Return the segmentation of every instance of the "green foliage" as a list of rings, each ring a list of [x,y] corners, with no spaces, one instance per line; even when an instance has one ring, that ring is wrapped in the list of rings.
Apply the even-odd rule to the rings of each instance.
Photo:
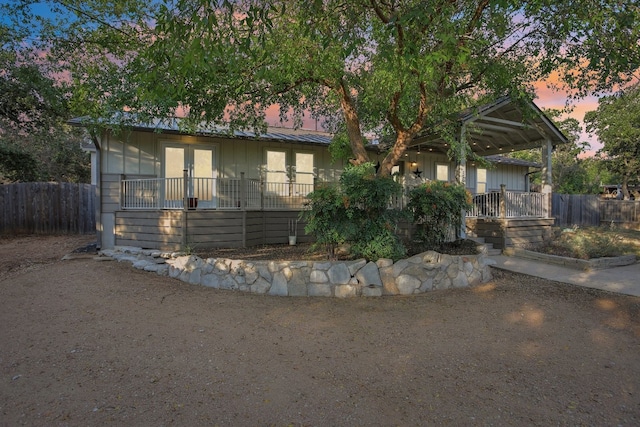
[[[414,222],[416,226],[416,239],[423,243],[425,249],[436,249],[446,241],[453,227],[460,227],[462,220],[462,212],[471,208],[471,196],[463,186],[458,184],[451,184],[439,181],[430,181],[412,189],[409,193],[408,209],[412,213]]]
[[[309,208],[301,213],[301,218],[306,221],[305,232],[314,236],[316,246],[320,246],[325,248],[327,253],[328,259],[336,259],[336,247],[346,242],[347,232],[345,219],[346,215],[343,199],[337,186],[327,185],[318,188],[307,196],[309,200]]]
[[[335,250],[338,245],[345,243],[350,244],[351,255],[372,260],[383,258],[399,259],[407,252],[396,234],[397,223],[403,213],[388,208],[391,199],[400,195],[402,190],[401,185],[388,177],[376,177],[373,165],[369,163],[361,165],[348,167],[342,175],[338,186],[326,186],[318,189],[309,195],[310,201],[308,210],[302,212],[301,216],[307,223],[304,231],[315,236],[317,244],[325,247],[330,258],[335,258]]]
[[[187,123],[223,124],[231,130],[239,128],[263,128],[266,108],[278,104],[282,115],[299,125],[308,110],[346,128],[351,156],[358,164],[370,161],[361,136],[371,133],[392,139],[394,147],[381,162],[380,173],[388,175],[414,137],[434,130],[435,125],[449,121],[461,109],[507,93],[519,99],[533,96],[534,83],[558,74],[561,85],[580,97],[593,90],[602,91],[629,80],[640,64],[639,13],[634,0],[607,2],[562,1],[489,2],[436,0],[427,2],[417,0],[346,2],[342,0],[304,1],[279,0],[142,2],[135,0],[95,0],[88,2],[56,3],[55,12],[71,14],[74,19],[52,21],[39,39],[49,41],[56,58],[67,67],[80,90],[74,92],[74,103],[96,117],[125,107],[143,117],[175,115],[176,111],[187,105]]]
[[[600,152],[604,159],[604,165],[611,172],[619,175],[621,179],[622,189],[625,199],[629,199],[629,185],[640,182],[640,85],[636,84],[617,94],[601,98],[597,110],[589,112],[584,116],[587,124],[587,130],[596,134],[603,146]],[[610,182],[606,184],[614,184]]]
[[[0,139],[0,178],[4,177],[7,181],[14,181],[31,182],[38,181],[39,177],[37,173],[37,162],[31,154],[20,150],[16,147],[5,144]]]
[[[35,52],[13,48],[8,34],[2,32],[0,27],[0,77],[0,179],[10,181],[49,181],[90,182],[90,167],[89,154],[80,149],[84,134],[78,129],[73,129],[65,123],[70,117],[70,112],[68,88],[64,83],[58,82],[46,65],[41,62]]]

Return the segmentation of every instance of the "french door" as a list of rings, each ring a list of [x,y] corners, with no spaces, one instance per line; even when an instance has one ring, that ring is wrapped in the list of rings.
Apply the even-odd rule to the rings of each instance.
[[[190,145],[167,143],[163,149],[163,176],[165,180],[164,191],[165,207],[170,208],[183,207],[184,188],[183,179],[184,170],[188,170],[187,196],[193,200],[197,199],[197,208],[213,208],[217,207],[216,188],[216,156],[215,147],[200,145]]]

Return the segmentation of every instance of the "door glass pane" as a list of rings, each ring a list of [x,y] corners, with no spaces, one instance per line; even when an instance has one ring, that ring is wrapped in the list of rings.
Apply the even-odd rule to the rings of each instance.
[[[281,195],[288,195],[288,181],[286,167],[286,153],[281,151],[267,151],[267,161],[266,184],[266,192],[275,193]]]
[[[296,166],[295,191],[295,195],[301,195],[305,196],[313,190],[314,176],[314,156],[310,153],[296,153],[295,156]]]
[[[192,174],[193,190],[193,196],[198,198],[199,204],[200,202],[211,201],[213,198],[213,151],[210,149],[197,149],[193,149],[193,170]]]
[[[174,200],[172,201],[182,200],[183,196],[183,186],[182,182],[183,172],[185,168],[185,149],[177,147],[165,147],[164,177],[166,178],[165,183],[165,200]]]

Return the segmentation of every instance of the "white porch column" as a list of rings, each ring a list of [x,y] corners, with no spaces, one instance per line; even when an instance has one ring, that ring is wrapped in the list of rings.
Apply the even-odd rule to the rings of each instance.
[[[546,194],[547,200],[547,217],[551,217],[552,208],[551,204],[552,184],[552,151],[553,149],[551,140],[547,139],[545,144],[542,148],[542,162],[541,193]]]
[[[455,173],[456,183],[463,185],[466,189],[466,126],[462,125],[460,133],[460,145]],[[461,213],[461,223],[458,230],[457,237],[461,239],[466,239],[466,211],[463,209]]]

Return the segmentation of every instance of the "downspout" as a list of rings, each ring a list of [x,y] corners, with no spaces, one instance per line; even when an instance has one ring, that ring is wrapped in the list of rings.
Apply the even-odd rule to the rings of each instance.
[[[96,178],[95,193],[95,212],[96,234],[96,245],[99,250],[102,246],[102,228],[101,213],[102,209],[101,188],[102,179],[101,174],[101,148],[99,140],[92,132],[91,135],[91,139],[96,149],[96,160],[95,164],[96,168],[95,174]]]
[[[529,176],[540,172],[540,170],[533,170],[535,171],[531,171],[524,174],[525,184],[525,192],[530,192],[530,181]]]

